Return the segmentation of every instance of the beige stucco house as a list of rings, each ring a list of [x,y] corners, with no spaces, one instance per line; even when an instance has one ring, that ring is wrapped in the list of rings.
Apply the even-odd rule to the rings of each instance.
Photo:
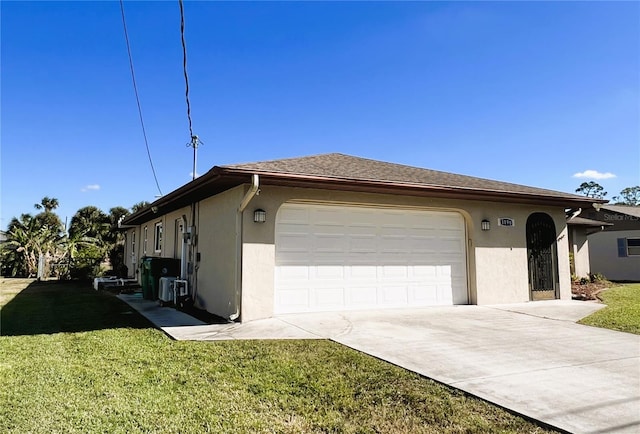
[[[598,210],[592,208],[584,210],[580,216],[585,216],[591,221],[598,221],[602,226],[602,230],[588,232],[588,261],[592,273],[598,273],[613,281],[640,281],[640,207],[606,204],[598,207]]]
[[[569,251],[572,258],[571,269],[572,278],[589,278],[592,273],[590,259],[589,236],[605,229],[605,227],[614,225],[611,223],[580,217],[582,213],[582,208],[572,212],[567,219],[567,223],[569,238]]]
[[[189,281],[189,288],[197,307],[231,320],[249,321],[285,313],[441,305],[510,303],[552,298],[571,299],[567,228],[564,209],[592,207],[593,199],[565,193],[372,160],[340,154],[324,155],[215,167],[201,177],[168,194],[121,222],[127,238],[125,254],[132,274],[144,255],[182,258],[182,278]]]

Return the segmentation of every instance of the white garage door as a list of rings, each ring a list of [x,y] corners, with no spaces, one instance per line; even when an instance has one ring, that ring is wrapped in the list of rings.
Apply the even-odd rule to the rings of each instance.
[[[342,206],[298,204],[284,204],[279,211],[276,221],[275,313],[285,313],[377,308],[462,304],[468,303],[467,294],[465,236],[464,220],[459,213]]]

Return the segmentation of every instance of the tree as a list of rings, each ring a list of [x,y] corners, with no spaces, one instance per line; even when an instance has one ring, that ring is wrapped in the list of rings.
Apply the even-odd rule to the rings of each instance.
[[[632,187],[628,187],[624,189],[620,192],[620,196],[614,196],[612,199],[619,205],[640,206],[640,186],[636,186]]]
[[[69,225],[69,237],[73,238],[77,238],[85,236],[97,239],[100,244],[109,232],[110,225],[108,216],[98,208],[94,206],[85,206],[77,211],[72,218]]]
[[[110,226],[108,237],[108,241],[115,243],[123,242],[123,237],[122,233],[118,229],[118,225],[121,219],[131,214],[130,210],[120,206],[110,208],[108,218]]]
[[[142,201],[135,204],[131,207],[132,212],[135,213],[150,205],[150,203],[146,201]]]
[[[44,213],[49,213],[58,208],[59,207],[59,203],[58,199],[54,198],[50,198],[46,195],[41,201],[40,203],[35,203],[34,207],[39,210],[44,209]]]
[[[122,277],[126,277],[128,273],[125,263],[124,252],[124,242],[125,244],[124,234],[120,231],[118,226],[121,219],[131,214],[130,211],[123,207],[114,207],[109,210],[109,215],[110,229],[106,240],[111,244],[108,253],[109,261],[115,274]]]
[[[118,229],[118,221],[131,213],[128,209],[119,206],[110,209],[108,215],[95,206],[87,206],[79,209],[72,218],[66,235],[59,217],[53,212],[59,205],[58,199],[45,197],[34,207],[43,211],[35,215],[23,214],[18,218],[13,218],[9,224],[6,233],[6,241],[0,244],[0,263],[3,275],[33,277],[38,273],[38,262],[41,255],[46,256],[45,278],[52,263],[55,267],[56,273],[59,277],[87,279],[99,274],[101,265],[108,257],[115,271],[120,274],[126,274],[124,263],[124,236]],[[149,204],[142,201],[139,205],[143,207]]]
[[[85,206],[77,211],[70,221],[67,242],[67,257],[69,264],[71,278],[87,279],[100,273],[100,265],[106,258],[111,245],[108,240],[110,227],[109,218],[105,213],[95,206]]]
[[[607,193],[602,186],[594,181],[587,182],[583,182],[575,191],[577,193],[585,195],[585,196],[597,199],[601,199],[605,197]]]
[[[38,269],[38,260],[41,255],[54,258],[58,255],[63,237],[60,226],[44,224],[42,219],[30,214],[22,214],[19,219],[14,217],[10,222],[6,234],[7,239],[2,245],[2,253],[3,267],[8,275],[31,277],[36,276]],[[50,214],[59,220],[55,214]]]

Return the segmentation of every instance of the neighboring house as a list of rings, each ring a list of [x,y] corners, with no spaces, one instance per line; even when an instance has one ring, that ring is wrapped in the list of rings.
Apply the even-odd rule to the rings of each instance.
[[[607,204],[599,207],[599,210],[591,209],[582,212],[581,215],[590,219],[599,221],[606,225],[603,231],[599,231],[588,236],[589,250],[589,260],[592,273],[600,273],[610,280],[617,281],[640,281],[640,207]]]
[[[567,219],[567,223],[569,236],[569,251],[572,255],[571,268],[571,275],[580,278],[585,278],[590,276],[591,272],[590,258],[589,235],[602,231],[608,226],[613,226],[613,224],[601,221],[584,218],[579,216],[582,210],[580,209]]]
[[[554,298],[571,299],[569,260],[568,251],[568,235],[564,209],[589,207],[605,202],[575,195],[338,154],[324,155],[215,167],[202,176],[155,201],[147,207],[123,219],[122,226],[127,238],[125,254],[129,270],[136,270],[143,255],[182,258],[182,277],[188,280],[197,306],[227,319],[249,321],[285,313],[463,304],[495,304]]]

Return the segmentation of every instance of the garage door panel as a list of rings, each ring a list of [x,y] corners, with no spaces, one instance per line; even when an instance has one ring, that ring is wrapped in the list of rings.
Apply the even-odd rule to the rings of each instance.
[[[383,265],[382,268],[382,279],[406,279],[408,276],[408,267],[405,265]]]
[[[336,266],[326,265],[322,266],[315,267],[315,277],[319,279],[332,279],[342,281],[344,278],[344,266]]]
[[[297,265],[282,265],[278,267],[277,266],[276,275],[283,286],[288,282],[294,285],[298,284],[292,282],[308,281],[310,278],[310,268],[306,264],[302,265],[295,266]]]
[[[377,286],[363,286],[351,285],[347,294],[347,304],[354,307],[366,307],[373,306],[377,305],[378,290]]]
[[[342,253],[346,250],[347,244],[345,239],[344,234],[317,234],[312,240],[314,247],[316,251],[325,252],[338,252]]]
[[[347,275],[350,280],[368,280],[373,277],[377,277],[378,271],[378,267],[374,265],[352,265],[348,267]]]
[[[286,205],[278,213],[276,225],[276,307],[276,313],[363,308],[376,308],[463,303],[467,303],[465,237],[464,222],[460,214],[449,212],[380,209],[344,206],[307,205]]]
[[[308,295],[310,291],[308,288],[299,288],[291,289],[283,288],[278,293],[276,300],[277,304],[285,311],[305,311],[309,305],[309,299]]]
[[[414,301],[421,304],[427,305],[431,305],[438,304],[438,293],[436,284],[428,284],[426,285],[412,285],[410,288],[410,293]]]
[[[430,280],[437,276],[437,265],[414,265],[412,268],[413,276],[424,279],[428,278]]]
[[[384,285],[379,288],[379,293],[380,299],[381,304],[387,305],[391,307],[406,305],[408,301],[408,289],[407,285]]]
[[[355,235],[351,234],[347,236],[348,238],[348,248],[350,253],[361,252],[377,252],[377,238],[373,235],[370,234],[366,235]]]
[[[309,220],[309,208],[302,206],[288,205],[287,207],[279,210],[278,217],[279,223],[282,224],[293,223],[297,225],[303,224]]]
[[[344,288],[340,287],[326,286],[327,287],[319,286],[313,291],[314,297],[314,305],[318,308],[332,308],[335,306],[344,305]]]

